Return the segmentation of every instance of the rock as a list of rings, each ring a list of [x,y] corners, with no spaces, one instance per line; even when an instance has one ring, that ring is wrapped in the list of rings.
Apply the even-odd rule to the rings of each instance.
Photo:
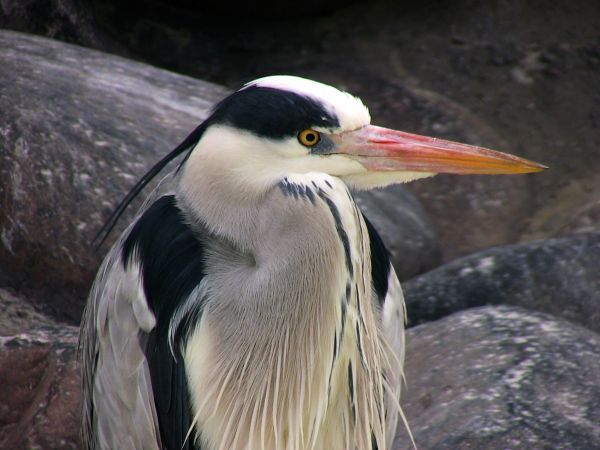
[[[147,168],[178,143],[203,119],[211,105],[228,92],[217,86],[109,55],[49,40],[0,30],[0,58],[4,67],[0,74],[0,138],[0,269],[16,289],[26,291],[28,297],[50,299],[51,311],[59,317],[77,321],[85,298],[102,255],[94,250],[91,241],[117,202]],[[120,230],[131,219],[136,209],[134,204],[120,223]],[[34,295],[33,291],[43,291],[44,295]]]
[[[404,186],[391,186],[384,189],[354,193],[354,198],[363,212],[375,226],[392,255],[392,260],[397,274],[400,280],[405,280],[438,266],[441,261],[441,250],[431,221],[418,200]]]
[[[89,1],[73,0],[3,0],[0,5],[0,28],[37,34],[71,43],[108,50],[126,52],[124,48],[111,39],[96,22],[93,5]]]
[[[600,267],[600,233],[586,234],[489,249],[455,261],[413,279],[403,284],[407,306],[409,323],[413,325],[434,320],[464,309],[485,305],[514,305],[551,314],[580,324],[600,333],[600,278],[598,274]]]
[[[595,172],[588,176],[579,176],[572,179],[562,188],[556,194],[552,201],[544,204],[538,208],[531,218],[528,228],[520,239],[524,241],[542,238],[548,236],[556,237],[585,232],[600,231],[600,175]]]
[[[0,450],[9,450],[29,448],[57,449],[64,450],[82,448],[79,438],[80,408],[80,385],[79,370],[76,361],[76,351],[78,330],[74,327],[63,326],[59,327],[49,327],[35,331],[9,336],[0,337],[0,383],[2,387],[0,407]]]
[[[164,9],[180,8],[180,12],[194,13],[199,15],[214,12],[228,16],[238,17],[259,18],[292,18],[300,16],[309,17],[331,13],[358,0],[328,0],[324,1],[312,0],[304,2],[288,2],[277,0],[260,0],[250,3],[243,1],[232,1],[225,3],[214,0],[207,0],[200,2],[185,0],[170,1],[166,0],[159,0],[152,6]],[[138,4],[131,0],[118,3],[126,10],[135,8]]]
[[[403,406],[419,449],[477,449],[498,450],[524,448],[549,448],[560,450],[600,448],[600,341],[599,335],[576,325],[541,314],[513,307],[502,306],[478,308],[458,313],[438,321],[416,327],[408,331],[406,376],[407,386],[403,394]],[[400,426],[394,448],[399,449],[413,448],[405,430]]]
[[[559,231],[559,235],[567,235],[579,233],[585,233],[596,232],[600,230],[600,198],[599,198],[580,207],[569,222],[565,224]]]
[[[502,137],[506,145],[487,139],[478,143],[539,161],[550,167],[548,171],[523,177],[487,177],[486,182],[491,190],[497,182],[521,183],[518,188],[505,189],[505,184],[497,187],[504,194],[496,209],[511,212],[505,216],[493,212],[493,203],[486,199],[487,209],[493,213],[482,222],[490,236],[489,241],[478,240],[473,247],[469,242],[474,231],[482,238],[478,224],[482,218],[467,200],[460,202],[467,190],[460,195],[450,190],[445,196],[456,195],[456,199],[447,204],[440,200],[432,204],[420,194],[435,195],[434,199],[445,192],[430,183],[419,183],[419,197],[435,222],[447,260],[485,247],[528,239],[533,231],[538,239],[556,236],[545,232],[532,219],[549,207],[578,210],[587,203],[588,195],[567,198],[560,195],[565,188],[597,174],[600,163],[600,153],[595,151],[600,143],[599,123],[600,102],[596,92],[588,87],[598,85],[598,67],[587,57],[598,48],[597,30],[600,8],[581,8],[572,2],[562,0],[542,13],[533,3],[509,1],[493,12],[482,4],[461,0],[449,7],[440,3],[435,7],[415,8],[402,24],[396,25],[399,30],[396,41],[390,37],[386,45],[392,46],[412,79],[425,89],[444,94],[475,115]],[[493,48],[495,53],[507,53],[506,66],[498,66],[494,58],[485,54],[487,48]],[[450,41],[449,33],[459,33],[462,42],[458,45]],[[526,77],[515,83],[513,69]],[[381,36],[391,36],[382,23]],[[445,210],[453,215],[441,217]]]
[[[31,330],[46,326],[57,325],[55,321],[36,310],[29,300],[19,296],[7,289],[0,288],[0,336],[6,336],[15,335],[27,330]]]
[[[529,175],[509,176],[463,176],[439,175],[432,180],[418,181],[409,187],[423,204],[435,226],[443,252],[444,260],[449,261],[488,247],[519,242],[522,226],[527,220],[533,205],[531,190],[527,188]]]

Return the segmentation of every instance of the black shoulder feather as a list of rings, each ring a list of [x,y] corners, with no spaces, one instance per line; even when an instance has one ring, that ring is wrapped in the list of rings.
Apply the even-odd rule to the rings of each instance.
[[[388,289],[388,280],[391,268],[391,261],[390,254],[380,236],[367,217],[363,215],[370,239],[371,260],[372,282],[378,297],[379,303],[383,305]]]
[[[187,330],[179,329],[175,335],[175,340],[172,350],[169,344],[168,335],[170,322],[177,309],[192,293],[204,277],[204,246],[185,222],[173,196],[164,196],[159,199],[144,212],[133,227],[124,243],[122,254],[122,263],[126,266],[134,259],[139,261],[143,282],[143,286],[148,305],[156,317],[156,326],[150,333],[140,336],[149,367],[163,448],[170,450],[192,450],[195,437],[193,433],[186,439],[193,418],[184,364],[180,349],[182,341],[187,334]],[[187,328],[191,321],[183,320],[181,328]],[[194,314],[201,313],[202,305],[198,305]]]

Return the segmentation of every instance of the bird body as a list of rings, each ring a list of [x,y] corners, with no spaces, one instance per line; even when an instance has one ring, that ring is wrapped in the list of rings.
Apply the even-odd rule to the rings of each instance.
[[[389,279],[375,290],[370,269],[370,231],[344,183],[320,172],[285,179],[262,198],[251,219],[244,214],[244,242],[254,244],[242,249],[228,238],[216,235],[198,222],[190,233],[200,244],[202,279],[172,313],[167,329],[161,333],[163,357],[185,373],[185,381],[169,373],[163,377],[183,389],[187,384],[189,405],[198,417],[184,417],[181,424],[196,421],[207,449],[243,449],[355,448],[349,443],[362,441],[360,448],[369,448],[373,431],[379,430],[381,442],[392,437],[396,421],[395,405],[388,405],[390,425],[386,424],[384,397],[395,391],[398,397],[403,351],[403,303],[399,286],[387,296],[388,284],[399,285],[392,268],[388,265]],[[106,259],[113,272],[99,281],[102,298],[112,301],[100,318],[106,335],[97,337],[111,345],[108,362],[100,361],[95,369],[94,398],[97,406],[114,412],[96,419],[98,429],[107,428],[101,448],[123,447],[131,439],[131,448],[159,448],[156,434],[150,447],[145,430],[155,427],[154,406],[148,403],[153,365],[148,369],[135,332],[154,335],[156,320],[140,282],[142,273],[156,275],[141,268],[138,258],[146,257],[132,252],[125,268],[118,254]],[[174,214],[181,227],[189,227],[174,194],[161,197],[142,214],[137,224],[145,223],[159,205],[163,218],[161,229],[167,226],[164,214]],[[203,315],[196,325],[183,323],[201,304]],[[352,408],[367,410],[368,423],[354,421]],[[134,244],[158,251],[155,243]],[[182,425],[178,434],[185,440],[188,429]],[[382,326],[382,311],[388,315],[387,327]],[[119,324],[108,319],[112,308]],[[382,378],[384,366],[390,374],[388,380]],[[132,440],[140,429],[144,430],[137,441]],[[170,276],[163,268],[157,276]]]
[[[376,316],[379,302],[372,291],[371,273],[361,265],[370,265],[368,230],[345,185],[332,177],[319,173],[312,173],[295,180],[285,179],[263,198],[250,232],[255,247],[242,256],[228,243],[215,241],[207,260],[211,268],[204,289],[216,292],[204,309],[202,320],[190,337],[184,352],[192,400],[204,438],[216,448],[351,448],[349,443],[362,438],[364,448],[371,443],[371,430],[386,430],[382,401],[384,393],[383,353],[390,350],[380,346],[380,326]],[[351,414],[352,401],[369,411],[369,427],[356,427]],[[374,349],[360,351],[362,345],[376,345]],[[229,383],[237,383],[237,389],[226,389]],[[395,299],[398,308],[402,308],[401,298]],[[388,355],[390,362],[397,356]],[[254,372],[261,368],[260,377]]]
[[[359,100],[332,87],[294,77],[278,76],[254,81],[216,106],[213,114],[141,181],[140,188],[167,162],[186,151],[184,160],[162,189],[157,190],[109,252],[94,283],[82,325],[84,404],[83,440],[87,448],[232,450],[239,449],[319,449],[362,450],[391,448],[400,411],[399,400],[404,354],[404,304],[401,290],[382,240],[354,202],[347,185],[363,189],[432,175],[447,160],[423,161],[420,154],[395,163],[397,148],[408,135],[422,152],[423,141],[406,134],[371,126],[368,111]],[[476,169],[493,157],[502,164],[534,170],[532,163],[476,150]],[[371,160],[361,149],[372,147]]]

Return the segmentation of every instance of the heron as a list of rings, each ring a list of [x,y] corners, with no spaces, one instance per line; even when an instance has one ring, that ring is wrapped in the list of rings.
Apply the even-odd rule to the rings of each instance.
[[[370,114],[360,99],[329,85],[298,77],[279,75],[254,80],[221,101],[192,133],[145,174],[112,214],[103,231],[108,233],[130,201],[175,158],[183,156],[175,169],[165,177],[109,251],[98,272],[85,309],[81,332],[83,395],[83,441],[86,449],[252,450],[290,449],[390,450],[402,412],[399,401],[403,377],[405,308],[401,288],[386,248],[373,225],[359,210],[349,189],[364,190],[430,177],[438,173],[473,174],[500,174],[537,172],[545,167],[522,158],[483,148],[371,125]]]

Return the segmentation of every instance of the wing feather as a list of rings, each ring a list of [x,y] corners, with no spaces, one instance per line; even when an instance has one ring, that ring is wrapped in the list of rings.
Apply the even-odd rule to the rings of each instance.
[[[116,253],[112,252],[106,259],[95,283],[85,312],[81,338],[84,392],[83,403],[84,415],[83,436],[84,448],[91,449],[160,449],[157,418],[144,352],[139,342],[138,331],[140,327],[132,308],[132,303],[146,299],[130,297],[135,291],[123,288],[138,281],[135,270],[126,271],[117,261]],[[137,295],[144,294],[138,291]]]
[[[204,258],[202,242],[188,226],[172,195],[165,195],[150,204],[112,249],[101,267],[86,308],[81,337],[83,357],[84,407],[83,439],[87,449],[154,449],[185,450],[195,448],[194,433],[187,439],[193,416],[191,409],[184,362],[180,350],[187,335],[186,328],[194,324],[186,315],[176,313],[195,291],[204,276]],[[198,296],[198,301],[188,312],[198,320],[202,311],[202,298]],[[169,345],[169,333],[174,317],[178,317],[173,350]]]
[[[404,332],[406,315],[404,299],[401,287],[391,262],[390,254],[375,228],[365,217],[370,240],[372,281],[374,291],[381,309],[381,326],[386,343],[385,347],[388,352],[389,366],[385,376],[388,387],[386,392],[387,430],[386,441],[392,444],[399,416],[405,419],[399,406],[399,400],[402,380],[405,349],[405,336]]]

